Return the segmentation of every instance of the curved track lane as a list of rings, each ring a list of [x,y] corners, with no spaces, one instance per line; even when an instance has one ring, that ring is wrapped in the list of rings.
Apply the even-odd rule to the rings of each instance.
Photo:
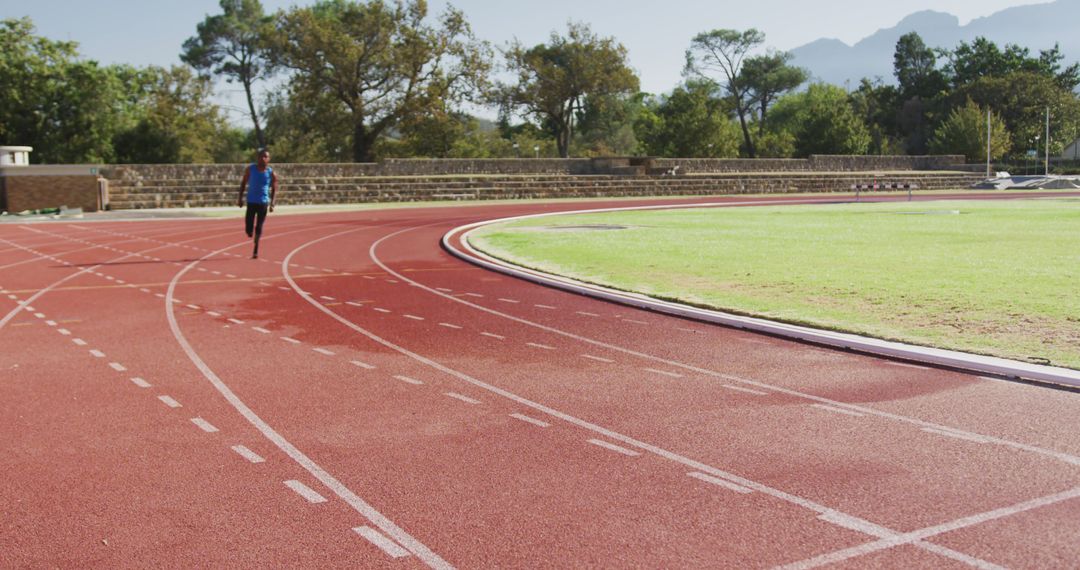
[[[452,227],[494,217],[582,208],[578,202],[389,210],[271,218],[259,261],[250,260],[236,220],[0,226],[0,343],[20,348],[0,355],[5,470],[3,533],[13,547],[0,555],[2,566],[284,565],[330,567],[567,567],[815,567],[834,563],[862,567],[1068,567],[1080,559],[1080,450],[1078,394],[848,354],[600,302],[486,272],[447,255],[437,242]]]

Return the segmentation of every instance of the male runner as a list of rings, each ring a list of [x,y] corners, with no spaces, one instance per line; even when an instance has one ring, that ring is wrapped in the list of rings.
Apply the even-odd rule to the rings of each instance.
[[[257,163],[249,165],[244,174],[240,187],[238,206],[243,207],[245,200],[245,186],[247,207],[245,219],[245,228],[248,236],[252,238],[254,230],[254,247],[252,259],[258,258],[259,241],[268,211],[273,213],[277,186],[277,178],[269,164],[270,160],[270,153],[264,149],[260,149],[257,154]]]

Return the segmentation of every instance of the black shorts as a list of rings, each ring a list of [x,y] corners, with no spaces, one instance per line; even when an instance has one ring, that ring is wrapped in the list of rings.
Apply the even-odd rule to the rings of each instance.
[[[248,236],[252,236],[254,231],[254,236],[261,236],[263,225],[268,212],[268,204],[248,203],[245,218],[245,230]]]

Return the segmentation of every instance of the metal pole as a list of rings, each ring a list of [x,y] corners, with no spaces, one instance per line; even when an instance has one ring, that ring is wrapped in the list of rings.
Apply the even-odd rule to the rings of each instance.
[[[1050,110],[1047,105],[1046,112],[1046,136],[1045,165],[1044,172],[1046,176],[1049,176],[1049,161],[1050,139]]]
[[[990,179],[991,173],[991,111],[988,107],[987,116],[987,146],[986,169],[986,178]]]

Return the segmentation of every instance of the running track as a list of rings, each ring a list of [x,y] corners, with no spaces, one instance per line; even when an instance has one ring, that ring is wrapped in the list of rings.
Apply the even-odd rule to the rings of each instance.
[[[845,353],[621,307],[518,281],[474,267],[440,250],[439,238],[457,225],[510,215],[583,208],[582,202],[401,209],[270,217],[259,260],[251,260],[239,220],[0,224],[0,516],[0,567],[160,567],[481,568],[498,567],[719,568],[905,567],[1060,568],[1080,566],[1080,394]]]

